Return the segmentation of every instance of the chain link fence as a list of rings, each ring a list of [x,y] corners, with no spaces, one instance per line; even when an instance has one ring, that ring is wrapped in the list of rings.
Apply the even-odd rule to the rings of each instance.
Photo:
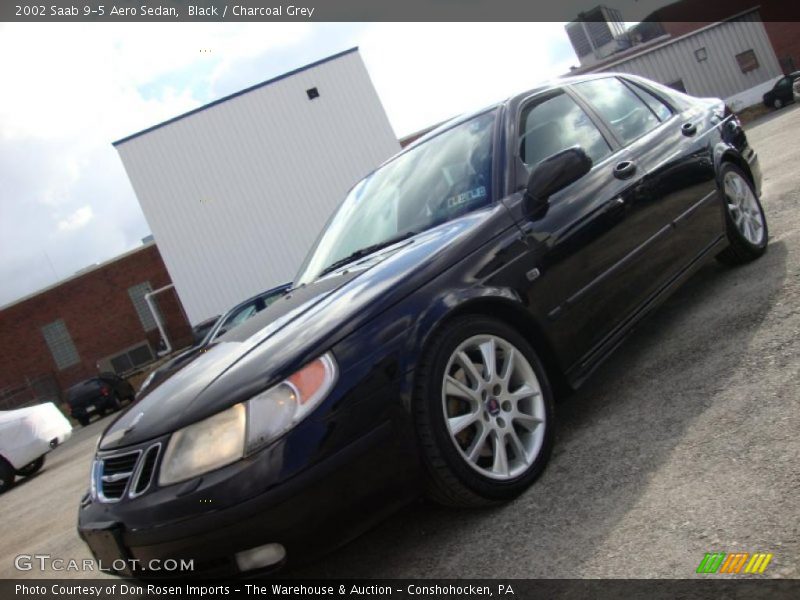
[[[58,381],[52,373],[25,378],[25,383],[15,386],[10,386],[0,389],[0,410],[10,410],[48,402],[52,402],[58,406],[61,402],[61,391]]]

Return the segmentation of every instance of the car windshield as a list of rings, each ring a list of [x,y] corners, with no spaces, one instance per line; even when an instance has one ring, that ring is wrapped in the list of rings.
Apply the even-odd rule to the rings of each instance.
[[[496,110],[492,110],[476,116],[410,149],[370,174],[352,188],[327,225],[307,258],[296,280],[296,285],[307,284],[334,267],[373,251],[395,240],[399,240],[455,218],[489,203],[491,195],[492,133]]]

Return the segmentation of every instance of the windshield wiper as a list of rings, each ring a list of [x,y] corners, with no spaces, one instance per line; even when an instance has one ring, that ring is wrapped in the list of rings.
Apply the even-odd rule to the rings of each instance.
[[[337,260],[323,269],[317,277],[324,275],[338,269],[347,264],[387,247],[416,235],[415,231],[410,231],[381,242],[359,249],[344,257]]]

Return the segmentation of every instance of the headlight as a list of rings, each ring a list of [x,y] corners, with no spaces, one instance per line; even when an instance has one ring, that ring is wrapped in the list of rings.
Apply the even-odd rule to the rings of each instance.
[[[261,448],[292,428],[320,403],[335,384],[337,369],[332,355],[328,353],[306,365],[287,379],[250,399],[213,416],[175,432],[169,440],[160,471],[159,485],[167,485],[186,480],[201,474],[227,465]]]
[[[244,450],[245,418],[245,406],[240,403],[224,411],[197,423],[188,426],[174,433],[171,437],[166,450],[160,473],[159,484],[166,485],[182,481],[229,464],[241,458]]]
[[[331,354],[328,353],[310,363],[279,384],[254,397],[246,403],[248,408],[247,439],[246,449],[248,453],[258,449],[290,429],[306,416],[328,393],[336,380],[336,366]]]

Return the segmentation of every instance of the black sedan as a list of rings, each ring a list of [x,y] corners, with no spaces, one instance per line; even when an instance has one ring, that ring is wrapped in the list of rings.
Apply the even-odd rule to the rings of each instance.
[[[635,325],[710,258],[737,265],[757,258],[767,249],[767,223],[759,200],[760,170],[740,124],[720,100],[693,98],[641,78],[603,74],[563,80],[522,93],[487,109],[449,122],[398,154],[354,186],[318,238],[288,294],[231,332],[172,376],[150,386],[136,404],[103,433],[93,465],[91,488],[80,504],[79,532],[96,556],[124,573],[161,574],[135,568],[165,558],[193,561],[194,572],[222,575],[272,569],[298,562],[346,540],[421,493],[450,506],[479,507],[509,500],[523,492],[544,470],[554,440],[554,391],[580,386]]]
[[[134,400],[135,390],[127,380],[113,373],[108,372],[83,381],[69,388],[66,394],[66,400],[71,416],[85,427],[90,421],[92,417],[119,410],[124,402]]]
[[[217,315],[199,323],[192,328],[192,333],[194,344],[199,344],[206,338],[208,333],[219,321],[221,315]]]
[[[800,71],[795,71],[778,79],[773,88],[764,94],[762,99],[765,106],[772,108],[780,108],[794,101],[793,84],[800,79]]]

